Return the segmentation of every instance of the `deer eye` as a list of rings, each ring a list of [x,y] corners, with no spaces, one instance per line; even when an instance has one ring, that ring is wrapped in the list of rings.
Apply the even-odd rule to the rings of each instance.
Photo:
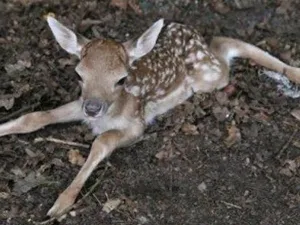
[[[120,79],[115,85],[116,86],[120,86],[124,85],[125,82],[127,77],[124,77]]]

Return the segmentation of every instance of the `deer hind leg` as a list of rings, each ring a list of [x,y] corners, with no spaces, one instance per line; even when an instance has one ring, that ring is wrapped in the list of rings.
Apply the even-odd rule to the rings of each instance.
[[[123,146],[127,144],[141,135],[143,131],[143,126],[139,124],[137,125],[133,124],[130,129],[124,130],[112,130],[105,132],[96,138],[92,145],[90,153],[86,161],[73,181],[64,192],[60,194],[58,198],[52,207],[47,214],[49,216],[58,218],[67,212],[65,211],[71,207],[74,203],[76,198],[84,184],[92,172],[103,159],[112,153],[112,151],[118,147]]]
[[[188,78],[190,78],[189,82],[194,92],[211,92],[216,89],[220,89],[224,87],[228,84],[229,80],[229,67],[222,57],[220,57],[219,52],[215,51],[205,45],[200,46],[200,47],[189,52],[185,60],[185,65],[187,70]]]
[[[194,92],[196,92],[205,93],[214,91],[216,89],[221,89],[225,87],[229,82],[229,71],[227,67],[220,61],[215,60],[214,64],[211,62],[207,63],[201,62],[197,62],[194,66],[193,70],[191,70],[188,74],[188,78],[190,78],[190,80],[191,86]]]
[[[0,126],[0,136],[4,136],[9,134],[20,133],[29,133],[37,130],[45,126],[50,124],[57,123],[68,122],[83,119],[81,108],[81,101],[77,100],[64,105],[52,110],[46,111],[40,111],[27,114],[20,117],[14,120],[5,123]]]

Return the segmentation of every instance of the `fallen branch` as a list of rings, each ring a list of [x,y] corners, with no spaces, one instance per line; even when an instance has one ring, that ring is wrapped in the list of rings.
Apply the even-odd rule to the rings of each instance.
[[[80,143],[69,141],[62,140],[50,137],[45,138],[39,137],[34,139],[34,143],[36,143],[44,141],[53,142],[58,144],[62,144],[78,147],[86,148],[90,148],[90,145]]]
[[[221,200],[222,203],[229,207],[233,208],[242,209],[242,207],[234,204],[232,203],[231,203]]]
[[[298,127],[296,127],[293,132],[289,139],[277,153],[276,155],[276,159],[280,159],[281,156],[284,152],[289,146],[292,141],[297,133],[298,131]]]

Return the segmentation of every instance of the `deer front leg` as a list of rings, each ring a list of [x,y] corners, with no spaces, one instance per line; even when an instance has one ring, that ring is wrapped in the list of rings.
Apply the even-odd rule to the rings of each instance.
[[[20,133],[29,133],[37,130],[45,126],[50,124],[57,123],[68,122],[83,119],[81,107],[82,104],[80,100],[77,100],[64,105],[52,110],[35,112],[24,115],[14,120],[5,123],[0,126],[0,136],[4,136],[9,134]]]
[[[60,194],[58,198],[52,207],[48,212],[47,215],[53,217],[59,217],[66,212],[64,212],[66,208],[70,207],[74,203],[76,198],[83,186],[85,182],[88,178],[92,172],[103,159],[112,153],[113,150],[136,138],[142,134],[142,130],[141,126],[133,126],[128,130],[111,130],[104,133],[97,137],[93,143],[91,149],[90,153],[86,161],[73,181],[64,192]]]

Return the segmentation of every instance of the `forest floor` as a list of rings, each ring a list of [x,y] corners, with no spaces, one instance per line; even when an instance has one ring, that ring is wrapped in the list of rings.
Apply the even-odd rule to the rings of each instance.
[[[261,74],[262,68],[247,60],[236,60],[232,67],[230,87],[210,94],[196,95],[180,106],[158,118],[146,131],[144,140],[134,145],[116,151],[96,169],[82,190],[83,196],[100,177],[102,181],[76,210],[76,216],[68,216],[61,224],[70,225],[126,224],[169,225],[300,225],[300,139],[299,121],[290,113],[299,107],[299,100],[287,97],[278,89],[275,82]],[[35,110],[45,110],[53,108],[78,98],[80,90],[74,69],[76,61],[57,45],[43,17],[48,12],[54,12],[57,18],[67,26],[90,38],[102,36],[122,41],[140,34],[157,19],[164,18],[192,25],[200,31],[208,42],[212,36],[219,35],[238,38],[263,48],[287,63],[300,67],[300,38],[299,1],[262,1],[257,0],[225,1],[191,0],[173,1],[163,0],[151,1],[141,0],[130,5],[116,5],[118,1],[101,1],[91,0],[81,1],[3,0],[0,4],[0,123]],[[0,224],[26,225],[46,220],[46,212],[52,205],[60,192],[68,186],[80,168],[71,157],[87,157],[89,149],[85,147],[77,147],[45,140],[50,137],[66,141],[71,141],[89,146],[94,138],[87,127],[79,122],[49,126],[31,134],[11,135],[0,138]],[[120,204],[107,214],[102,209],[104,204],[116,199]]]

